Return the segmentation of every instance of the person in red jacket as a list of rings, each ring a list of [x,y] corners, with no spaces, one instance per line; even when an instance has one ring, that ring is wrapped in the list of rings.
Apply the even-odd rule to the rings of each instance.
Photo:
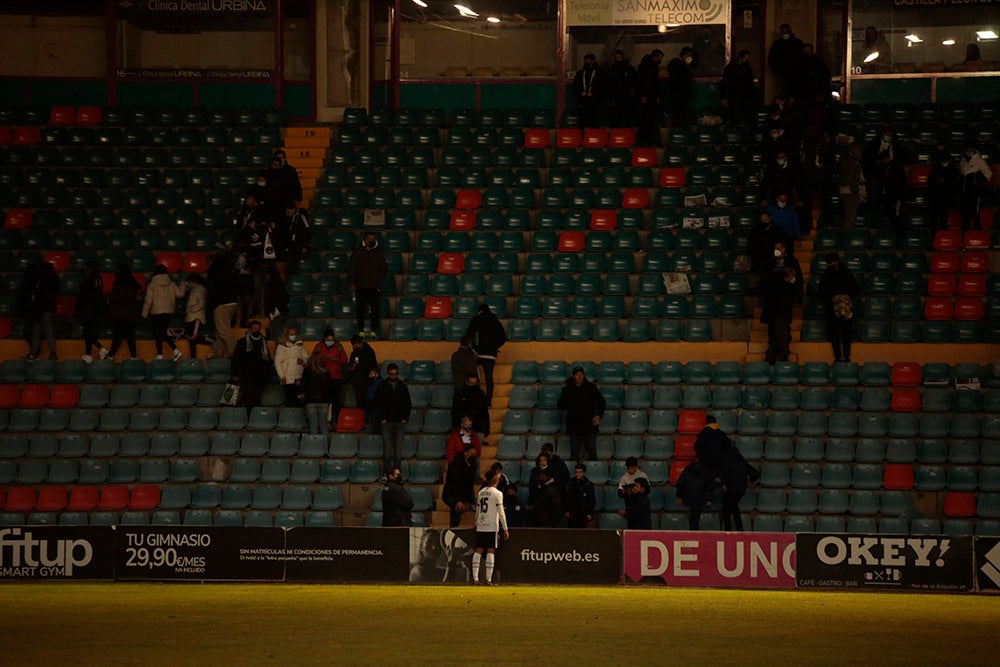
[[[336,424],[337,417],[342,401],[342,387],[344,376],[344,367],[348,362],[348,357],[343,346],[337,339],[332,327],[328,327],[325,331],[323,340],[319,341],[314,349],[319,351],[330,376],[330,392],[332,423]]]
[[[475,457],[477,460],[481,458],[482,450],[482,445],[480,440],[473,428],[472,418],[469,416],[463,416],[459,426],[454,428],[447,442],[446,459],[449,463],[457,456],[461,455],[469,445],[475,448]]]

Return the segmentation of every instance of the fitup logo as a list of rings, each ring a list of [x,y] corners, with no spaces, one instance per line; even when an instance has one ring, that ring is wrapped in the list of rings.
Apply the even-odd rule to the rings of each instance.
[[[985,563],[979,570],[986,576],[998,587],[1000,587],[1000,543],[997,543],[990,551],[985,554]]]
[[[88,540],[57,540],[35,539],[30,531],[22,532],[21,528],[0,529],[0,577],[29,576],[72,576],[74,567],[84,567],[90,563],[93,555],[93,548]]]
[[[600,560],[600,554],[596,552],[586,552],[582,553],[575,550],[564,552],[538,551],[528,548],[523,548],[520,553],[522,562],[538,562],[546,564],[552,562],[577,563],[598,563]]]

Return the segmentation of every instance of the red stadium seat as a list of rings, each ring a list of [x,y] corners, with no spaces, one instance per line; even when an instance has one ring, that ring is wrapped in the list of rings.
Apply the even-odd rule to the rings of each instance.
[[[140,287],[140,292],[144,292],[147,288],[147,279],[145,273],[133,273],[135,280],[139,283]]]
[[[927,294],[931,296],[950,296],[954,294],[956,290],[956,279],[954,273],[949,274],[933,274],[929,277],[927,285]]]
[[[959,274],[957,281],[957,288],[956,292],[961,296],[986,296],[988,283],[986,274]]]
[[[115,277],[115,274],[111,272],[102,272],[101,275],[103,286],[102,292],[106,296],[110,295]]]
[[[55,408],[74,408],[79,402],[79,386],[68,384],[58,384],[53,386],[49,398],[48,407]]]
[[[678,435],[675,439],[673,459],[683,461],[690,461],[695,459],[695,450],[694,446],[697,436],[692,434]]]
[[[10,229],[24,229],[31,226],[33,218],[33,212],[29,209],[8,209],[5,215],[5,228]]]
[[[351,432],[355,433],[363,431],[365,427],[365,419],[364,410],[359,408],[341,408],[338,414],[336,429],[337,433],[342,433]]]
[[[73,106],[65,105],[57,105],[52,107],[50,113],[49,124],[56,126],[69,126],[74,124],[76,120],[76,111]]]
[[[957,272],[959,266],[960,260],[958,252],[948,251],[950,252],[936,252],[932,254],[930,267],[932,273],[953,273]]]
[[[97,106],[82,106],[77,110],[76,124],[83,126],[96,126],[101,124],[103,119],[103,115],[101,107]]]
[[[945,498],[944,509],[945,516],[949,517],[960,518],[973,517],[976,513],[975,495],[970,492],[948,492]]]
[[[557,131],[556,142],[556,146],[560,148],[576,148],[580,146],[582,142],[582,134],[580,130],[575,128],[562,128]]]
[[[561,231],[559,236],[558,249],[561,252],[582,252],[585,248],[585,236],[583,232],[579,231]]]
[[[894,412],[918,412],[921,408],[921,396],[919,391],[915,388],[908,387],[906,388],[897,388],[893,389],[891,397],[891,410]]]
[[[464,254],[460,253],[443,253],[438,257],[437,273],[450,275],[461,274],[464,270]]]
[[[939,251],[956,251],[961,249],[962,245],[962,232],[959,230],[947,229],[949,230],[937,230],[934,237],[933,244],[933,249]]]
[[[679,411],[678,420],[678,433],[685,434],[697,434],[705,427],[706,421],[706,414],[704,410],[694,410],[687,409]]]
[[[685,467],[691,462],[689,461],[674,460],[671,464],[670,469],[670,475],[669,480],[670,484],[676,486],[678,480]]]
[[[477,209],[482,207],[482,191],[473,189],[461,189],[457,191],[456,208],[461,209]]]
[[[183,263],[183,257],[181,253],[177,251],[162,251],[157,253],[155,261],[157,265],[161,265],[165,266],[168,272],[172,274],[180,271]]]
[[[633,167],[655,167],[658,163],[656,149],[652,148],[634,148],[632,154],[631,163]]]
[[[0,146],[7,146],[12,144],[14,139],[14,128],[11,126],[0,126]]]
[[[632,147],[635,143],[635,132],[633,128],[613,128],[610,130],[609,145],[616,147]]]
[[[591,212],[590,229],[597,231],[614,230],[617,226],[617,215],[615,211],[611,210],[595,210]]]
[[[883,484],[884,488],[890,490],[911,490],[914,485],[914,474],[913,467],[909,464],[886,464],[884,471]]]
[[[548,148],[551,144],[551,135],[549,129],[533,128],[529,128],[524,131],[524,146],[531,148]]]
[[[0,339],[9,338],[13,331],[13,323],[10,317],[0,317]]]
[[[90,511],[97,507],[99,499],[99,488],[95,486],[77,485],[70,488],[69,501],[65,509],[72,511]]]
[[[37,409],[46,407],[49,402],[50,394],[48,385],[42,384],[27,384],[22,387],[20,400],[18,406],[21,408],[28,408]]]
[[[990,230],[993,228],[994,220],[994,210],[990,207],[987,206],[980,209],[980,226],[982,230]],[[991,180],[996,181],[998,177],[998,172],[996,167],[994,167],[993,176]]]
[[[977,321],[984,319],[984,306],[982,298],[978,297],[959,297],[955,300],[953,315],[955,320],[966,321]]]
[[[990,266],[989,255],[987,252],[975,251],[967,251],[962,253],[962,257],[960,269],[962,273],[990,273]]]
[[[45,252],[44,257],[44,261],[52,264],[58,274],[67,271],[70,267],[72,262],[70,254],[68,251],[62,251],[50,250]]]
[[[124,509],[128,506],[129,500],[129,488],[124,485],[107,485],[101,488],[97,509],[104,511],[119,511]]]
[[[77,295],[60,295],[56,297],[55,308],[55,315],[58,317],[66,317],[68,318],[76,316],[76,307]]]
[[[908,179],[909,186],[915,188],[923,188],[927,187],[927,183],[930,167],[925,165],[917,165],[910,168]]]
[[[452,210],[449,225],[449,229],[453,231],[468,231],[474,229],[476,224],[476,216],[472,211],[464,210]]]
[[[39,143],[41,138],[41,129],[37,126],[26,126],[15,128],[13,145],[26,146],[35,145]]]
[[[20,390],[19,385],[13,384],[2,384],[0,387],[0,409],[9,409],[17,407],[20,401]]]
[[[185,253],[183,263],[181,268],[182,272],[189,274],[192,273],[204,273],[208,268],[210,254],[206,252],[197,251]]]
[[[963,248],[969,250],[988,250],[991,244],[990,233],[985,230],[969,230],[964,232],[963,239]]]
[[[68,493],[66,487],[62,486],[43,486],[39,490],[35,509],[39,511],[53,512],[65,510],[68,501]]]
[[[160,488],[155,485],[147,484],[145,485],[138,485],[132,489],[131,496],[128,506],[129,510],[139,510],[146,511],[154,509],[160,505]]]
[[[608,135],[607,130],[600,128],[588,128],[584,130],[582,145],[588,147],[602,148],[608,146]]]
[[[28,486],[13,486],[8,489],[5,507],[6,511],[11,512],[26,512],[34,510],[37,499],[35,488]]]
[[[953,319],[953,305],[951,297],[930,297],[926,299],[924,314],[924,319],[932,321],[940,321]]]
[[[447,297],[428,297],[425,306],[424,317],[428,319],[446,319],[451,317],[453,310],[453,305],[451,299]]]
[[[684,167],[663,167],[660,171],[659,187],[669,187],[678,188],[686,186],[686,173]]]
[[[650,203],[649,191],[644,188],[627,188],[624,192],[622,202],[622,207],[626,209],[644,209],[649,207]]]
[[[897,362],[893,364],[891,374],[891,385],[898,387],[916,387],[922,382],[922,375],[920,365],[913,362]]]

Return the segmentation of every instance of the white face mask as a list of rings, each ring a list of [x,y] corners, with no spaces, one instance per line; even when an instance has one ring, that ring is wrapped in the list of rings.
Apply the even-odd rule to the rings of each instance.
[[[333,346],[335,341],[329,340],[325,340],[324,343],[327,347],[331,347]]]
[[[775,249],[773,255],[774,253],[774,257],[778,258],[782,257],[783,253],[780,249]]]
[[[791,35],[787,33],[783,33],[781,36],[781,39],[786,40],[790,39]]]
[[[786,165],[787,161],[784,159],[779,159],[775,162],[777,162],[777,165],[782,167]]]
[[[778,207],[783,209],[784,208],[788,205],[787,204],[786,202],[778,201],[777,204]]]
[[[294,342],[297,340],[298,336],[296,335],[289,335],[288,337],[289,341]]]
[[[685,63],[689,65],[693,62],[693,58],[691,57],[686,57],[684,60]]]

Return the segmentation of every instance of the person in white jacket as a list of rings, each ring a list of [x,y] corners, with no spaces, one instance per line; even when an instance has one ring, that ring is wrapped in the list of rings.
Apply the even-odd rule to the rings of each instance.
[[[274,362],[277,375],[284,389],[286,406],[301,406],[302,402],[299,396],[302,392],[301,381],[305,365],[308,361],[310,356],[295,327],[289,325],[277,342],[274,357]]]
[[[142,316],[151,318],[157,360],[163,359],[162,350],[164,341],[173,349],[173,360],[177,362],[183,355],[176,346],[173,340],[167,337],[170,321],[176,309],[177,300],[185,295],[184,287],[173,282],[166,267],[161,264],[155,267],[153,276],[148,285],[142,312]]]
[[[199,343],[211,344],[210,340],[205,337],[205,333],[207,302],[207,290],[205,277],[199,274],[192,274],[188,276],[186,285],[190,287],[185,308],[185,327],[182,337],[188,340],[191,359],[197,359],[197,347]]]
[[[962,179],[959,197],[962,225],[964,230],[981,228],[980,213],[982,194],[993,175],[989,166],[974,144],[970,143],[966,148],[959,162],[959,167]]]

